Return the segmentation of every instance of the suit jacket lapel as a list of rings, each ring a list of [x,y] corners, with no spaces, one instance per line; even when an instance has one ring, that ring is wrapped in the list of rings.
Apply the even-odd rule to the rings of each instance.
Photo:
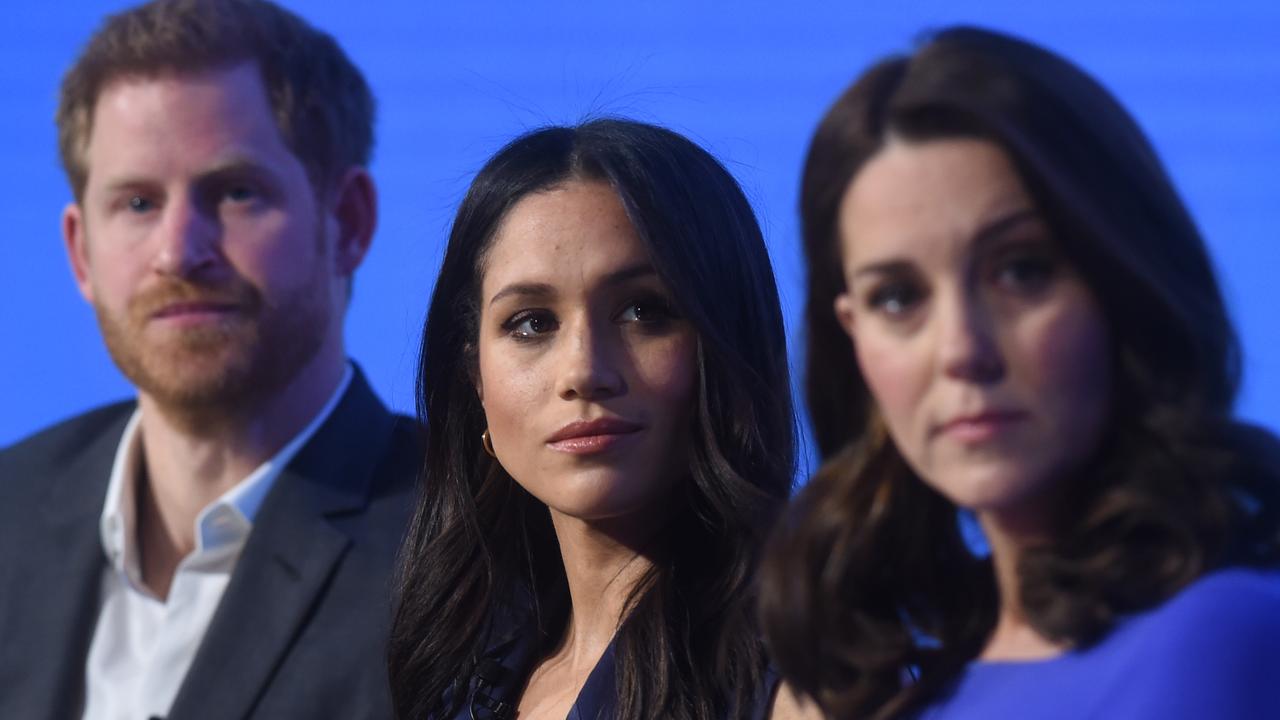
[[[358,371],[340,403],[277,480],[259,512],[235,570],[169,715],[184,720],[225,720],[247,717],[302,628],[311,610],[322,598],[328,581],[352,541],[326,519],[329,515],[357,510],[366,504],[373,473],[389,439],[394,421]]]
[[[41,701],[30,710],[38,714],[25,717],[59,719],[78,716],[84,699],[85,664],[97,617],[106,558],[101,544],[100,519],[112,464],[128,415],[126,411],[108,430],[91,439],[85,451],[49,482],[49,491],[39,512],[46,529],[28,536],[41,538],[41,546],[25,547],[18,577],[3,590],[11,595],[13,617],[22,619],[15,628],[20,636],[3,639],[10,648],[22,648],[28,655],[20,692]]]

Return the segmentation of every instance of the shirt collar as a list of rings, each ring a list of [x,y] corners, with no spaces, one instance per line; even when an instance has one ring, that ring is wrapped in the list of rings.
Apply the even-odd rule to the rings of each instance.
[[[239,548],[247,538],[262,503],[275,481],[294,456],[330,415],[346,391],[355,373],[348,363],[343,376],[327,402],[308,424],[273,456],[201,511],[195,520],[196,556]],[[138,587],[142,587],[136,549],[136,489],[142,462],[141,409],[136,409],[125,426],[113,463],[100,523],[102,545],[112,565]]]

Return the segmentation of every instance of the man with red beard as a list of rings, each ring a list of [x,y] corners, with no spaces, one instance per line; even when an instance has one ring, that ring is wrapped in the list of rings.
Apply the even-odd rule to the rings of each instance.
[[[407,515],[418,456],[415,426],[385,408],[344,354],[343,325],[353,275],[369,248],[376,221],[376,189],[366,169],[372,144],[373,101],[365,80],[333,40],[289,12],[262,0],[157,0],[107,19],[64,80],[57,117],[62,157],[75,197],[61,218],[64,239],[78,289],[95,310],[110,355],[137,388],[137,401],[94,410],[0,452],[0,718],[370,718],[391,716],[384,660],[391,568]]]

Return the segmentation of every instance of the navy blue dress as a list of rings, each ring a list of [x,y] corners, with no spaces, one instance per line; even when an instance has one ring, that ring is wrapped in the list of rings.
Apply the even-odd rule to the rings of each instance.
[[[513,720],[522,689],[546,646],[532,625],[525,626],[495,633],[496,641],[491,643],[476,674],[467,685],[468,699],[450,720]],[[589,675],[565,720],[605,720],[613,718],[616,699],[614,645],[612,641]],[[766,671],[764,685],[757,694],[758,699],[743,718],[727,718],[723,720],[766,720],[780,680],[771,665]]]

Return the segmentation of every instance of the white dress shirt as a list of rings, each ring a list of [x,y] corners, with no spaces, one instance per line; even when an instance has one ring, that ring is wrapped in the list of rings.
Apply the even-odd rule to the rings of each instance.
[[[101,539],[110,564],[103,572],[100,609],[86,664],[86,688],[83,720],[139,720],[166,716],[193,660],[251,530],[256,513],[281,471],[330,414],[349,384],[353,374],[349,365],[335,392],[313,420],[281,450],[199,513],[195,522],[195,549],[177,565],[166,599],[158,598],[142,584],[136,536],[136,491],[141,460],[140,409],[130,418],[117,449],[101,518]]]

